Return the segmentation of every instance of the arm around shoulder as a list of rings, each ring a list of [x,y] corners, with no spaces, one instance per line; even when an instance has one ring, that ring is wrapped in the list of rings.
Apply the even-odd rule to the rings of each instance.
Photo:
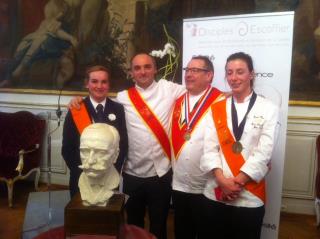
[[[162,79],[158,82],[165,84],[167,89],[170,93],[171,94],[175,96],[175,98],[177,98],[179,97],[186,92],[186,89],[184,85],[180,84],[170,81],[163,79]]]

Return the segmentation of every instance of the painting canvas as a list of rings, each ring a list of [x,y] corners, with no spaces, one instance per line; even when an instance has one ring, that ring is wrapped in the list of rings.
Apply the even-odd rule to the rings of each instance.
[[[143,1],[129,0],[123,1],[109,0],[0,0],[1,19],[0,72],[0,89],[31,89],[36,93],[40,90],[82,90],[86,67],[95,64],[107,65],[111,70],[111,85],[112,91],[118,91],[132,85],[132,82],[127,74],[130,60],[133,54],[138,51],[150,52],[152,48],[163,44],[163,29],[162,24],[168,13],[167,8],[173,1],[168,0],[152,1]]]
[[[129,66],[130,59],[135,52],[149,52],[155,49],[161,49],[167,41],[163,29],[164,24],[169,34],[177,41],[178,45],[182,46],[182,18],[188,18],[216,16],[262,12],[295,11],[294,37],[290,95],[290,100],[320,101],[320,95],[318,91],[320,84],[320,2],[316,0],[241,0],[188,0],[184,1],[170,0],[150,0],[146,1],[126,0],[120,1],[113,0],[0,0],[0,89],[32,89],[37,93],[37,89],[58,90],[82,90],[85,69],[87,65],[99,63],[108,65],[112,70],[112,88],[115,92],[133,85],[127,73]],[[175,76],[175,81],[181,82],[181,63]],[[158,67],[165,65],[165,60],[157,59]]]
[[[1,88],[48,89],[82,90],[83,86],[85,67],[95,64],[102,64],[112,68],[112,78],[118,80],[112,85],[116,91],[128,86],[127,73],[127,57],[129,53],[130,40],[132,29],[127,15],[123,12],[119,13],[119,3],[114,6],[113,1],[89,0],[91,1],[68,0],[0,0],[1,22],[0,35],[1,39],[0,52],[1,61],[0,66],[1,79],[0,84]]]
[[[300,2],[299,6],[297,6],[295,14],[295,20],[293,52],[292,81],[290,91],[290,99],[294,99],[308,101],[320,101],[320,28],[320,1],[316,0],[308,0]]]

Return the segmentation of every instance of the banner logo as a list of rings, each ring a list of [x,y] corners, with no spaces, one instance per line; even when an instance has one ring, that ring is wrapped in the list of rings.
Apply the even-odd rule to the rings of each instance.
[[[275,73],[269,72],[270,73],[266,72],[257,72],[256,74],[255,72],[255,77],[258,78],[273,78],[274,74]]]
[[[186,26],[189,32],[190,36],[194,37],[197,36],[197,27],[198,29],[197,24],[187,24]]]
[[[259,25],[255,24],[248,24],[247,22],[241,21],[236,26],[236,32],[238,32],[239,36],[245,36],[249,34],[255,35],[262,34],[267,34],[282,33],[286,33],[288,32],[290,27],[288,25],[276,24],[268,24],[262,25],[264,24]]]

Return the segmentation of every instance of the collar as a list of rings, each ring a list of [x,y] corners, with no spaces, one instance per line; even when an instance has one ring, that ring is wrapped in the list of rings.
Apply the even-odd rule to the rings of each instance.
[[[253,89],[249,95],[245,97],[244,101],[241,103],[245,103],[249,102],[252,96],[253,92]],[[240,103],[238,103],[236,99],[234,98],[233,98],[235,103],[238,104],[242,104]]]
[[[136,84],[135,85],[136,88],[139,92],[143,92],[152,90],[157,84],[158,83],[154,80],[151,84],[150,86],[149,86],[145,89],[141,87]]]
[[[201,98],[202,95],[206,92],[207,88],[206,89],[199,93],[200,94],[194,95],[193,95],[189,93],[189,99],[197,99]]]
[[[102,104],[104,109],[106,102],[106,98],[101,102],[96,102],[91,96],[89,97],[92,104],[95,110],[98,104]]]

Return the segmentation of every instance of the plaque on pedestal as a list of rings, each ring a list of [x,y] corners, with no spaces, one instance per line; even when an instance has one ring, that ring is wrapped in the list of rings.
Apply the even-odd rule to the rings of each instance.
[[[90,235],[104,235],[117,236],[119,233],[120,227],[124,222],[124,214],[123,212],[125,197],[123,194],[114,194],[109,200],[105,207],[91,206],[83,206],[80,194],[79,192],[67,205],[65,208],[65,222],[64,226],[65,232],[66,237],[70,237],[73,235],[79,235],[83,234]]]

